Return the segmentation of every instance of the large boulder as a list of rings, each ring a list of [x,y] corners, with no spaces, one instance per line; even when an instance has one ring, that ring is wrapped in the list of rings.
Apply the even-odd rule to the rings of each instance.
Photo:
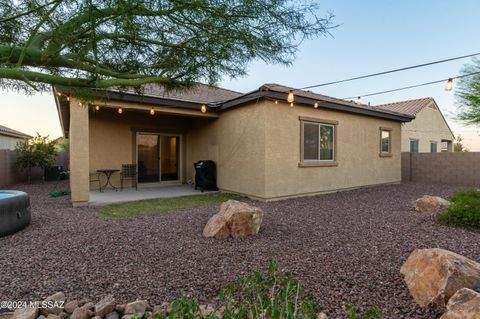
[[[58,292],[48,297],[44,300],[43,299],[43,304],[47,305],[47,307],[41,307],[40,310],[40,314],[46,316],[47,318],[49,314],[59,315],[63,310],[64,305],[66,298],[65,294],[62,292]]]
[[[95,306],[95,315],[98,316],[102,318],[106,316],[108,314],[115,310],[115,300],[113,296],[114,295],[108,295],[100,300]]]
[[[439,319],[476,319],[480,318],[480,295],[479,293],[467,288],[464,288],[457,291],[450,299],[447,305],[447,312]]]
[[[137,315],[141,317],[145,312],[149,306],[147,302],[143,300],[139,300],[130,303],[126,303],[124,313],[125,311],[125,315]]]
[[[404,279],[412,296],[418,304],[424,307],[444,308],[447,301],[459,290],[463,288],[480,289],[480,264],[467,258],[452,252],[437,248],[432,249],[418,249],[413,251],[402,267],[400,272],[404,275]]]
[[[87,304],[83,305],[83,306],[75,308],[75,309],[72,314],[71,313],[70,319],[90,319],[91,315],[90,311]]]
[[[208,237],[214,237],[218,239],[223,239],[228,237],[239,238],[258,234],[263,217],[263,213],[261,209],[239,201],[233,200],[229,200],[226,202],[222,203],[219,212],[210,218],[203,231],[203,236]]]
[[[39,310],[38,307],[20,307],[22,308],[17,308],[14,312],[12,316],[12,319],[35,319],[38,315]]]
[[[426,213],[435,213],[440,211],[446,208],[451,204],[449,201],[437,196],[424,195],[424,196],[420,198],[415,201],[415,210],[419,212]]]

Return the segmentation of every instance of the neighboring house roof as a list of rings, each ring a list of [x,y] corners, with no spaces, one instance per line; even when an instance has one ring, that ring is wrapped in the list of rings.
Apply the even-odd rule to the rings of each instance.
[[[405,113],[410,115],[415,116],[426,107],[433,103],[436,109],[441,114],[442,118],[449,130],[453,138],[455,138],[455,136],[444,116],[437,104],[435,100],[431,97],[426,97],[422,98],[395,102],[386,104],[378,105],[376,107],[383,110],[396,111]]]
[[[412,115],[415,115],[425,107],[429,105],[433,102],[435,102],[433,98],[429,97],[422,98],[416,99],[396,102],[386,104],[378,105],[375,107],[386,110],[399,112]]]
[[[0,135],[8,136],[12,137],[21,138],[29,138],[33,137],[29,135],[13,129],[0,125]]]

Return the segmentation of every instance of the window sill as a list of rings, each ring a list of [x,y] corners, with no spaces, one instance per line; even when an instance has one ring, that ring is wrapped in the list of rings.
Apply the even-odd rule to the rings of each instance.
[[[379,156],[382,157],[392,157],[392,154],[390,153],[380,153]]]
[[[315,161],[311,162],[300,162],[298,163],[298,167],[334,167],[338,166],[338,162],[334,161],[330,161],[320,162]]]

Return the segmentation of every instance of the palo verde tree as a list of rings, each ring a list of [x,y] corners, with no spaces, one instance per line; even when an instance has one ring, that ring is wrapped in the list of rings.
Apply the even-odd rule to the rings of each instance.
[[[86,89],[105,89],[111,87],[140,87],[147,83],[159,83],[168,88],[186,87],[196,82],[216,83],[222,76],[236,77],[245,75],[248,62],[257,59],[270,63],[291,64],[299,45],[305,39],[328,34],[332,24],[332,14],[319,17],[317,4],[291,0],[0,0],[0,83],[5,89],[46,90],[51,85],[60,85]]]
[[[462,75],[469,75],[471,76],[466,76],[460,79],[456,93],[456,97],[460,108],[456,118],[467,124],[474,125],[480,125],[480,60],[474,58],[471,63],[464,66],[461,72]]]

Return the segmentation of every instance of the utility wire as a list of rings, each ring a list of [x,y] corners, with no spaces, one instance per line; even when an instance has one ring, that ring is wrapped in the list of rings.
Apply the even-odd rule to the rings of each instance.
[[[479,53],[470,54],[451,58],[430,62],[396,69],[370,74],[340,80],[307,86],[297,89],[300,90],[326,86],[346,82],[367,78],[382,75],[403,71],[418,68],[447,62],[466,58],[475,56],[480,55],[480,51]]]
[[[423,83],[399,88],[388,90],[372,93],[362,95],[358,95],[353,97],[342,98],[345,100],[350,100],[359,97],[365,97],[377,95],[394,92],[398,91],[405,90],[428,85],[439,83],[447,81],[451,79],[457,79],[475,75],[480,74],[480,70],[479,72],[477,72],[461,75],[458,76],[445,79],[428,82]]]

